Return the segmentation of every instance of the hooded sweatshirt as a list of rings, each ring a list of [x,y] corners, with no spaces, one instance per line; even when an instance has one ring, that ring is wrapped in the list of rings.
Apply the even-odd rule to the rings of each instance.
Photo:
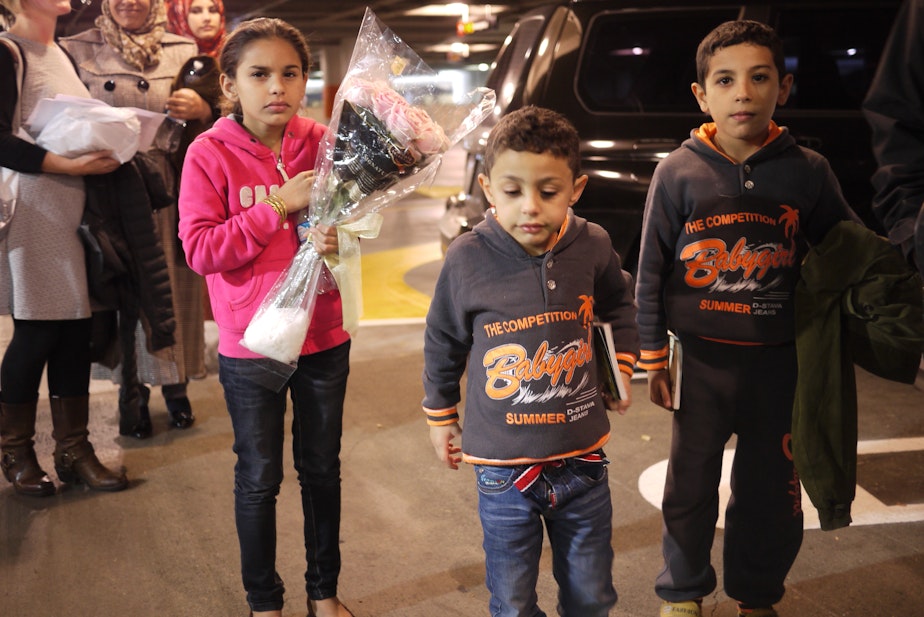
[[[609,420],[599,391],[592,339],[593,320],[611,323],[620,370],[630,374],[639,350],[631,277],[623,271],[606,231],[570,212],[556,244],[544,255],[530,256],[489,212],[484,221],[450,245],[428,314],[425,337],[424,408],[431,426],[457,422],[456,404],[460,401],[460,379],[468,363],[467,388],[462,452],[465,462],[501,465],[536,463],[582,455],[600,448],[609,438]]]
[[[281,226],[275,210],[261,200],[294,175],[313,168],[325,127],[309,119],[295,115],[286,126],[279,158],[232,117],[221,118],[190,145],[183,168],[179,202],[179,233],[190,268],[205,277],[219,334],[218,352],[226,357],[255,358],[261,357],[239,344],[245,329],[280,274],[288,267],[299,247],[294,214]],[[333,289],[318,296],[301,356],[332,348],[348,340],[349,336],[342,328],[340,293]]]
[[[798,146],[788,130],[771,123],[768,140],[761,149],[740,163],[728,158],[714,146],[715,124],[707,123],[692,132],[691,137],[659,164],[652,178],[644,216],[637,288],[642,356],[638,366],[648,370],[666,368],[668,328],[680,336],[694,336],[742,344],[784,344],[795,340],[794,291],[808,246],[819,243],[837,222],[856,218],[848,206],[827,160],[817,152]]]

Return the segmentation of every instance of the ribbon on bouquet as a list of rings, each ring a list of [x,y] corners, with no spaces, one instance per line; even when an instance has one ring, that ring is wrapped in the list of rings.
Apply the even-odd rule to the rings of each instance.
[[[384,217],[378,213],[368,213],[355,221],[337,226],[338,238],[338,252],[324,257],[325,263],[336,281],[341,295],[343,322],[343,329],[353,336],[358,328],[359,319],[363,311],[362,280],[360,244],[360,238],[372,239],[378,237]]]

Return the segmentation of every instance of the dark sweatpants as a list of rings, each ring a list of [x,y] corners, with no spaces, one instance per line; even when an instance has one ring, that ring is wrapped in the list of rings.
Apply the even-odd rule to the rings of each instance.
[[[791,418],[797,368],[795,345],[771,346],[742,346],[694,339],[682,340],[684,351],[681,409],[674,413],[672,442],[663,501],[664,528],[662,549],[666,565],[656,580],[656,592],[663,600],[680,601],[704,597],[716,588],[716,573],[709,560],[718,511],[723,449],[733,433],[738,435],[731,479],[731,497],[725,513],[724,564],[724,591],[734,599],[752,606],[770,606],[779,601],[785,591],[783,582],[798,553],[802,539],[803,520],[800,488],[791,455]]]

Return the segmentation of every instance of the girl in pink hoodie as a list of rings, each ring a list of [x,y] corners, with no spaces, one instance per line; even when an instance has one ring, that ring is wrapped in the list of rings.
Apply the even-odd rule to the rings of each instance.
[[[239,344],[249,322],[281,272],[288,266],[298,249],[295,214],[308,207],[316,157],[325,127],[297,114],[304,92],[310,60],[307,44],[300,33],[282,20],[261,18],[244,22],[229,36],[220,55],[222,93],[235,105],[231,115],[221,118],[189,147],[183,169],[179,202],[179,232],[190,268],[205,276],[215,320],[219,328],[219,376],[234,429],[235,475],[235,514],[241,552],[243,583],[253,615],[282,615],[284,586],[276,571],[276,499],[283,476],[283,448],[287,390],[293,402],[293,449],[305,516],[306,582],[309,616],[344,617],[352,614],[338,601],[340,493],[340,444],[344,401],[349,365],[350,336],[342,329],[341,299],[336,289],[319,295],[294,374],[281,385],[267,382],[266,360]],[[337,252],[336,228],[312,227],[312,240],[321,255]]]

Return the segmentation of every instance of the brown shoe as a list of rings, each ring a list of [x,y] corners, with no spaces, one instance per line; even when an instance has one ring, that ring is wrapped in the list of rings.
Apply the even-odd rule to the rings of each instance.
[[[91,489],[105,491],[120,491],[128,486],[127,478],[123,472],[114,472],[103,466],[96,456],[92,445],[88,440],[88,395],[74,397],[50,397],[53,425],[53,436],[56,442],[54,456],[56,472],[61,481],[67,483],[86,483]]]
[[[55,493],[55,485],[47,474],[39,465],[34,449],[33,437],[35,432],[35,425],[37,401],[23,404],[0,403],[0,467],[5,478],[12,483],[16,493],[28,496],[49,496]]]

